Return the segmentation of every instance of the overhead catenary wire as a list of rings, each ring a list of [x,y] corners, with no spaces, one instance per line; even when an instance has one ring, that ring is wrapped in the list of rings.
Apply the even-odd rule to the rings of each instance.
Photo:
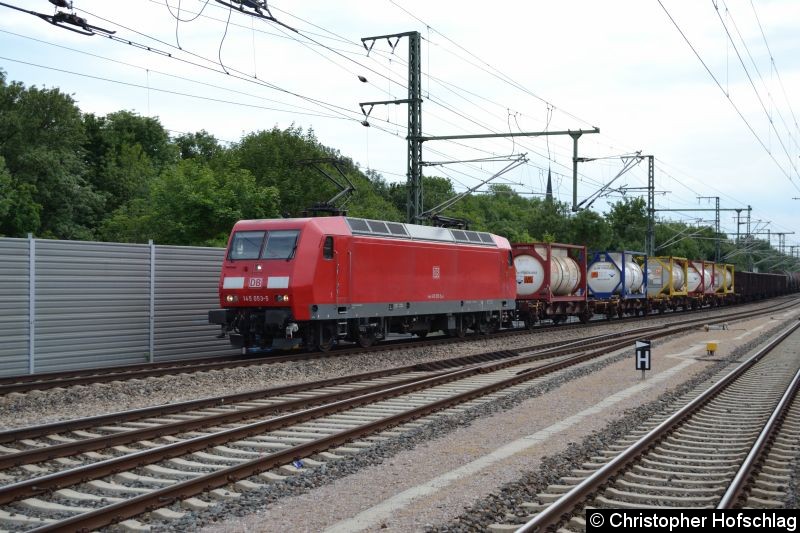
[[[445,100],[443,100],[443,103],[446,105],[441,107],[445,108],[443,107],[447,106],[451,107],[459,111],[458,106],[453,106],[452,103],[449,103]],[[453,93],[454,94],[458,93],[460,92],[457,88]],[[436,98],[438,97],[434,94],[433,97]],[[387,121],[385,122],[388,124],[391,122]],[[275,35],[274,33],[270,33],[271,35]],[[441,95],[437,98],[441,99]],[[461,92],[461,94],[467,94],[462,92]],[[348,52],[342,52],[345,53],[350,53]],[[564,164],[565,168],[567,167]],[[402,125],[401,128],[402,130]],[[430,79],[432,79],[431,77]],[[480,97],[479,95],[478,97]],[[483,101],[482,99],[481,101]],[[520,116],[522,116],[521,114]],[[163,4],[162,5],[163,7]]]
[[[795,127],[796,127],[800,133],[800,125],[798,125],[798,120],[793,109],[779,72],[775,63],[774,57],[768,43],[766,36],[753,0],[749,0],[764,42],[770,57],[770,61],[778,79],[788,106],[794,120]]]
[[[344,117],[333,115],[329,115],[318,113],[311,109],[286,102],[269,98],[224,86],[201,81],[176,74],[170,73],[112,58],[83,50],[79,50],[65,45],[47,41],[30,36],[24,35],[6,30],[0,29],[0,33],[4,33],[28,40],[65,50],[75,53],[92,57],[105,61],[113,63],[186,82],[264,101],[286,106],[293,109],[297,109],[299,114],[329,118],[341,119]]]
[[[357,120],[358,113],[354,110],[333,104],[292,91],[235,69],[228,68],[227,72],[216,69],[217,62],[193,52],[185,50],[180,51],[208,63],[206,65],[170,54],[166,54],[169,58],[211,71],[223,74],[265,87],[294,96],[324,108],[331,112],[341,115],[351,120]],[[169,47],[177,49],[175,45],[126,26],[122,24],[84,10],[79,10],[89,15],[112,24]]]
[[[782,137],[778,131],[766,106],[742,57],[724,20],[719,12],[718,6],[716,0],[712,0],[715,10],[727,36],[753,90],[767,118],[769,125],[775,133],[784,151],[789,159],[790,163],[796,174],[799,174],[795,163],[791,160],[791,156],[788,151]],[[791,176],[789,178],[791,182]]]
[[[695,47],[691,42],[667,9],[661,0],[657,1],[671,22],[678,31],[684,40],[710,76],[739,116],[764,150],[797,190],[800,191],[800,187],[796,184],[789,173],[780,164],[739,108],[731,98],[714,73],[713,73]]]
[[[0,59],[38,68],[49,70],[106,82],[163,93],[184,97],[249,108],[296,114],[342,120],[351,120],[347,117],[303,112],[291,109],[282,109],[254,104],[245,103],[204,96],[139,84],[69,70],[56,67],[43,65],[7,57],[0,55]]]
[[[457,111],[447,104],[439,100],[435,97],[430,97],[431,100],[447,110],[456,114],[469,121],[471,119],[464,114]],[[332,51],[338,55],[345,57],[343,54],[322,43],[319,42],[304,35],[305,38],[309,39],[312,43]],[[347,59],[362,67],[374,72],[374,69],[370,69],[361,63],[350,58]],[[307,46],[308,45],[293,35],[286,35],[287,38],[297,41]],[[498,132],[484,124],[478,124],[477,121],[472,120],[472,122],[477,122],[475,124],[494,132]],[[279,10],[289,16],[293,16],[292,14],[284,10]],[[405,87],[405,85],[398,81],[394,80],[400,86]],[[279,27],[275,28],[285,34],[285,32]],[[319,25],[315,25],[316,27],[327,31]],[[444,120],[440,117],[435,117],[441,120]],[[585,175],[583,179],[588,179]],[[303,32],[297,32],[302,35]],[[526,148],[531,151],[530,147]],[[386,77],[391,81],[391,78]]]

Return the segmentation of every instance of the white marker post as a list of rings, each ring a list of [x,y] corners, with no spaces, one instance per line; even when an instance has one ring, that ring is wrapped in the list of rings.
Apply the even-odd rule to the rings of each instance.
[[[636,369],[642,371],[642,380],[645,380],[645,371],[650,370],[651,366],[651,341],[647,340],[643,340],[641,341],[636,341],[635,346],[635,353]]]

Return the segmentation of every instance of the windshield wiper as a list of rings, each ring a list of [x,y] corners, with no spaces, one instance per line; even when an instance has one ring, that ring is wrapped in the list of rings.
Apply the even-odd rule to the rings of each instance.
[[[286,259],[287,262],[291,260],[294,257],[298,244],[297,240],[296,240],[290,253]]]

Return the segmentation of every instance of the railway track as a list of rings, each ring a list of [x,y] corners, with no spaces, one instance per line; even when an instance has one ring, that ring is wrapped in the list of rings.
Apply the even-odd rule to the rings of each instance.
[[[185,405],[189,410],[160,413],[143,411],[114,420],[103,417],[25,429],[4,433],[0,495],[0,527],[37,530],[92,529],[121,521],[130,529],[145,528],[144,522],[129,519],[150,511],[152,520],[180,517],[183,508],[203,509],[216,498],[236,498],[239,491],[255,490],[274,479],[296,472],[301,457],[305,468],[313,468],[323,462],[358,453],[387,438],[421,425],[425,417],[445,416],[449,409],[463,410],[519,390],[573,366],[596,360],[630,344],[645,333],[653,339],[694,329],[708,320],[704,318],[666,327],[659,326],[585,340],[559,350],[500,353],[488,362],[466,358],[452,362],[450,368],[440,362],[403,369],[394,374],[354,375],[349,381],[317,383],[317,388],[263,391],[260,398],[239,399],[240,403],[222,403],[215,406]]]
[[[12,376],[0,378],[0,396],[13,393],[26,393],[32,391],[128,380],[133,379],[141,379],[185,373],[204,372],[231,368],[256,366],[330,357],[336,357],[362,353],[368,351],[387,351],[468,342],[480,337],[471,336],[466,338],[454,338],[446,337],[409,340],[405,339],[387,342],[369,348],[345,347],[328,352],[306,352],[250,358],[226,357],[127,365],[104,368]],[[535,331],[544,331],[557,328],[561,330],[576,328],[595,327],[609,324],[608,320],[596,320],[585,324],[574,323],[558,325],[541,325],[536,327]],[[528,329],[517,329],[494,334],[492,338],[526,335],[532,332]],[[774,301],[767,308],[774,312],[792,304],[791,298],[788,302]],[[641,322],[642,317],[628,317],[614,320],[613,323],[636,320]],[[665,316],[658,313],[643,318],[653,319]]]
[[[598,454],[537,496],[537,501],[523,503],[522,508],[530,518],[526,523],[493,524],[489,530],[496,532],[513,531],[526,532],[551,530],[584,531],[586,526],[584,515],[595,509],[704,508],[730,508],[737,507],[778,508],[784,506],[785,490],[791,474],[790,463],[800,458],[800,402],[796,397],[800,382],[800,324],[794,324],[733,370],[720,377],[710,388],[694,390],[676,412],[647,422],[640,428]]]

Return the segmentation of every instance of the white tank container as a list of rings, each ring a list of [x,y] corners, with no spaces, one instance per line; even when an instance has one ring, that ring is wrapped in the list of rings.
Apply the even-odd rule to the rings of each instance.
[[[590,289],[595,292],[600,293],[610,293],[619,294],[622,290],[622,286],[620,283],[621,274],[617,265],[622,262],[622,254],[618,253],[612,253],[608,254],[610,261],[599,261],[594,263],[589,267],[587,275],[587,282]],[[640,266],[636,263],[626,259],[624,266],[625,274],[625,289],[628,294],[638,292],[641,288],[644,281],[644,275]]]
[[[580,282],[580,268],[577,262],[567,255],[567,250],[552,249],[552,256],[550,260],[550,289],[553,295],[560,296],[570,295],[574,293]],[[541,290],[544,280],[544,270],[545,266],[541,260],[529,254],[520,254],[513,259],[516,271],[517,291],[517,297],[523,298],[532,296]],[[536,246],[536,250],[543,258],[548,254],[545,246]]]
[[[682,268],[677,264],[672,264],[672,286],[670,287],[670,268],[668,263],[662,263],[654,259],[648,259],[648,295],[657,295],[664,291],[671,289],[675,291],[681,291],[684,285],[684,277]]]
[[[539,259],[527,254],[517,255],[514,259],[514,263],[516,271],[517,291],[517,297],[528,297],[538,292],[541,288],[544,281],[544,267]]]
[[[698,290],[702,286],[701,283],[703,282],[704,272],[702,276],[700,272],[703,268],[699,269],[692,264],[689,264],[687,272],[687,292],[694,292]]]
[[[713,265],[706,265],[704,269],[705,289],[705,294],[713,294],[717,290],[718,280],[714,277]]]
[[[580,268],[577,262],[573,259],[565,255],[563,256],[556,255],[557,250],[553,250],[553,256],[551,259],[551,290],[553,295],[560,296],[572,295],[578,287],[580,280]]]
[[[732,282],[732,277],[730,271],[722,265],[715,265],[715,270],[717,285],[716,289],[721,290],[727,290],[731,288]]]

